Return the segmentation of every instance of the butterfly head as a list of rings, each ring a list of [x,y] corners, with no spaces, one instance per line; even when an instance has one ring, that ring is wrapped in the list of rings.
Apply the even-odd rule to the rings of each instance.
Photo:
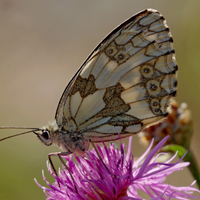
[[[49,146],[53,144],[54,135],[55,135],[58,130],[58,127],[56,122],[55,120],[51,123],[50,123],[46,126],[42,127],[39,131],[35,132],[34,130],[34,132],[40,140],[43,143],[47,146]]]
[[[54,121],[50,123],[46,126],[42,127],[41,129],[37,131],[33,131],[37,136],[40,140],[41,142],[47,146],[53,145],[57,146],[64,152],[70,153],[74,153],[78,155],[82,155],[89,147],[89,141],[84,139],[83,135],[79,132],[74,131],[70,131],[65,127],[60,126],[59,128],[55,119]]]

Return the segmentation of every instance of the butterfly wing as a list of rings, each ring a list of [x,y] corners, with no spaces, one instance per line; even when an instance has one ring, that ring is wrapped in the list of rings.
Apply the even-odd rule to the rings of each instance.
[[[177,81],[177,66],[173,46],[173,42],[171,34],[162,15],[156,11],[151,9],[147,9],[135,15],[123,23],[114,30],[95,48],[69,83],[62,96],[59,103],[56,114],[57,125],[71,132],[76,132],[83,133],[84,137],[92,139],[94,142],[101,140],[108,141],[117,139],[119,132],[123,138],[140,131],[146,126],[156,122],[168,115],[167,108],[170,102],[170,98],[176,95]]]

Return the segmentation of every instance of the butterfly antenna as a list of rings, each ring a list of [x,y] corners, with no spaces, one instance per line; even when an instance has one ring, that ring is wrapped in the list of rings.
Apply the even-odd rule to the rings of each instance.
[[[0,126],[0,129],[33,129],[38,130],[39,128],[23,127],[18,127],[4,126]]]
[[[33,132],[34,134],[34,131],[38,131],[42,129],[37,128],[23,127],[0,127],[0,129],[32,129],[29,131],[24,132],[17,134],[13,135],[0,139],[0,142],[7,139],[14,137],[19,136],[24,134]]]

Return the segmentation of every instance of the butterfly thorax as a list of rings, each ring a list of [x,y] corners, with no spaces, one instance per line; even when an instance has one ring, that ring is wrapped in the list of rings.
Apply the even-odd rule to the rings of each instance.
[[[75,153],[78,155],[79,155],[83,154],[87,147],[87,141],[84,140],[81,133],[73,131],[72,126],[70,129],[65,126],[58,126],[56,122],[56,120],[53,121],[46,126],[42,127],[42,133],[40,134],[38,134],[39,139],[46,145],[49,146],[53,144],[53,145],[57,146],[64,152],[71,153]]]

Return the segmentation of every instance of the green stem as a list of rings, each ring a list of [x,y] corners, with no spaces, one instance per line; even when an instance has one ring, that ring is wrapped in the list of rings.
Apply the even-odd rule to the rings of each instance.
[[[190,165],[188,167],[192,175],[196,181],[197,184],[200,190],[200,174],[199,170],[200,168],[199,168],[194,155],[191,150],[190,148],[187,152],[187,153],[183,159],[184,161],[189,162],[190,162]],[[174,153],[178,151],[178,154],[177,154],[180,159],[184,154],[185,154],[186,150],[184,147],[177,145],[167,145],[163,147],[162,150],[163,151],[168,152],[166,151],[174,152]]]
[[[188,167],[190,171],[194,178],[195,180],[196,178],[196,182],[200,190],[200,177],[199,168],[194,155],[192,151],[190,150],[188,150],[187,155],[182,159],[185,161],[190,162],[190,165]]]

